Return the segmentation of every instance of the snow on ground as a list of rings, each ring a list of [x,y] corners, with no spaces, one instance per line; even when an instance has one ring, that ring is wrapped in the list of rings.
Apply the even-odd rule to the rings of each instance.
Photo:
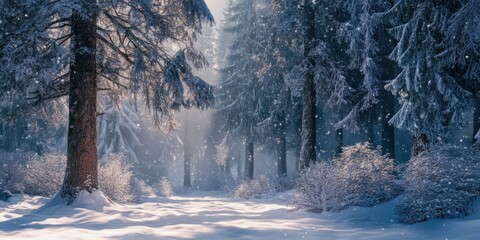
[[[340,213],[326,213],[318,214],[292,211],[290,207],[280,204],[282,198],[287,198],[288,194],[269,200],[256,200],[250,201],[229,198],[217,192],[195,192],[182,196],[167,198],[145,198],[141,204],[113,204],[102,202],[96,205],[91,203],[85,205],[67,206],[59,204],[47,204],[51,199],[39,197],[24,197],[16,195],[7,203],[0,202],[0,239],[171,239],[250,239],[364,239],[480,239],[477,229],[480,224],[480,202],[476,207],[476,213],[464,219],[448,220],[436,220],[414,225],[399,224],[394,215],[395,200],[374,208],[351,208]]]

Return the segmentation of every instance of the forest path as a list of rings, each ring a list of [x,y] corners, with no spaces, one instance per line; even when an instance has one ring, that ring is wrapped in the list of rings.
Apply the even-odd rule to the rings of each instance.
[[[469,226],[456,225],[457,232],[446,228],[445,223],[437,221],[426,225],[405,225],[392,222],[394,203],[388,203],[376,208],[357,208],[334,214],[317,214],[302,212],[296,212],[283,204],[275,203],[276,200],[241,200],[227,197],[217,192],[193,192],[183,196],[176,196],[168,199],[162,198],[145,198],[141,204],[115,204],[98,208],[89,209],[60,206],[44,211],[34,210],[50,200],[38,197],[15,200],[18,202],[7,205],[0,205],[0,239],[146,239],[246,239],[263,239],[267,240],[286,239],[430,239],[426,236],[439,236],[443,239],[447,236],[459,236],[468,237],[463,230]],[[470,223],[478,224],[478,220]]]

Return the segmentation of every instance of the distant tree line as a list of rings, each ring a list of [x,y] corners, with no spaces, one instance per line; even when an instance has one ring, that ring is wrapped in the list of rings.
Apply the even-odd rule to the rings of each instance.
[[[319,141],[324,135],[334,135],[335,145],[332,149],[337,156],[341,153],[346,132],[361,134],[365,140],[381,147],[381,152],[395,158],[395,129],[407,130],[413,137],[411,153],[414,157],[432,145],[450,142],[454,130],[469,127],[473,148],[478,146],[480,123],[480,100],[478,91],[480,72],[480,0],[428,1],[392,0],[377,1],[369,0],[314,1],[310,0],[229,0],[224,12],[225,20],[221,25],[221,38],[219,55],[221,59],[220,74],[221,83],[218,92],[218,112],[223,117],[222,128],[227,131],[231,142],[245,142],[245,179],[253,179],[254,146],[261,146],[278,155],[278,176],[286,176],[286,152],[289,148],[298,154],[300,170],[322,158],[319,149],[325,149],[326,141]]]

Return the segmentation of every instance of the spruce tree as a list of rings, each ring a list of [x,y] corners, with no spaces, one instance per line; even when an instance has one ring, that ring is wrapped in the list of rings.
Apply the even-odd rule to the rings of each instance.
[[[203,0],[165,1],[105,1],[98,3],[92,0],[70,1],[24,1],[10,0],[0,2],[0,10],[5,21],[0,38],[3,64],[0,73],[2,77],[2,87],[0,97],[2,104],[12,104],[11,94],[23,101],[15,107],[26,108],[47,100],[63,96],[69,96],[69,112],[67,162],[66,174],[60,195],[69,204],[73,202],[80,191],[91,192],[98,187],[98,166],[96,146],[97,90],[102,89],[113,89],[122,90],[134,95],[142,94],[147,105],[153,109],[158,122],[173,118],[172,111],[185,107],[207,108],[213,105],[212,87],[192,73],[192,67],[186,62],[191,62],[196,67],[201,67],[206,62],[202,55],[192,47],[204,22],[212,22],[213,18]],[[175,44],[180,50],[172,55],[168,50],[170,44]],[[20,26],[13,28],[7,27],[21,19]],[[7,79],[3,76],[16,76]]]

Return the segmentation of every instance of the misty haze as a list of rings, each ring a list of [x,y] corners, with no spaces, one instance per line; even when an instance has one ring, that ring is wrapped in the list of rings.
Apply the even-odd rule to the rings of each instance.
[[[0,239],[253,239],[479,239],[476,229],[480,221],[480,0],[413,1],[409,0],[108,0],[0,0]]]

